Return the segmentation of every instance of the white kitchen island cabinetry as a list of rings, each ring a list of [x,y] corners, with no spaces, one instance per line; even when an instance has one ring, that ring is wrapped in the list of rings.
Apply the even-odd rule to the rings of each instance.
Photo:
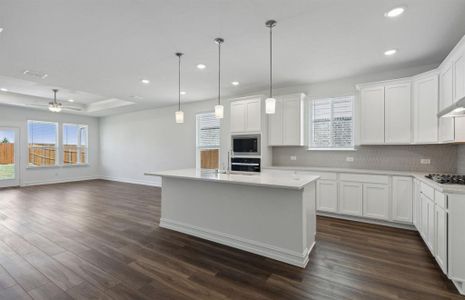
[[[178,231],[250,252],[304,268],[308,262],[309,254],[315,244],[316,224],[315,200],[316,194],[316,182],[319,176],[305,175],[282,176],[271,174],[225,174],[194,169],[179,170],[145,173],[149,175],[162,177],[161,213],[160,227]]]

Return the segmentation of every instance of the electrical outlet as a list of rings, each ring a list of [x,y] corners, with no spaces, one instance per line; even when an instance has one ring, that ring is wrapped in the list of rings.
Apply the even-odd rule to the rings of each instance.
[[[296,161],[297,159],[297,157],[295,156],[290,156],[290,160],[292,161]]]
[[[346,157],[346,162],[354,162],[354,157]]]
[[[427,165],[431,164],[431,160],[429,159],[421,159],[420,162],[422,164]]]

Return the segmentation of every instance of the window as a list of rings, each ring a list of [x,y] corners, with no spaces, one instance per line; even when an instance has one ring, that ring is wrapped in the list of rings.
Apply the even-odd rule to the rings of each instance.
[[[63,124],[63,161],[64,165],[70,165],[87,164],[88,160],[87,158],[88,148],[88,125],[68,124]]]
[[[57,141],[58,127],[57,123],[36,121],[28,121],[28,145],[29,155],[28,162],[29,166],[53,166],[58,163],[57,156]]]
[[[353,149],[354,144],[353,131],[353,112],[354,96],[349,96],[347,97],[342,97],[332,98],[313,100],[311,107],[311,126],[310,149]]]
[[[220,120],[216,118],[214,113],[203,113],[196,116],[197,128],[197,167],[204,169],[219,169],[220,136]]]

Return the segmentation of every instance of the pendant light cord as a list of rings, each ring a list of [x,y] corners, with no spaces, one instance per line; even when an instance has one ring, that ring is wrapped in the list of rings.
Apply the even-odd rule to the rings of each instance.
[[[270,26],[270,58],[269,56],[270,62],[270,86],[269,97],[272,98],[272,82],[273,76],[272,78],[273,67],[272,63],[273,65],[272,53],[273,55],[272,48],[272,26]]]
[[[221,82],[221,42],[218,42],[218,105],[220,105],[221,89],[220,90]]]
[[[182,110],[180,109],[181,105],[180,106],[181,100],[181,55],[179,55],[178,58],[178,111]]]

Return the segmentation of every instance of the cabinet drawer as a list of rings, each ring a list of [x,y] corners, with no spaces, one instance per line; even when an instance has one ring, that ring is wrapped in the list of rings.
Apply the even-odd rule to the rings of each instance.
[[[428,185],[422,182],[421,185],[420,189],[422,194],[423,194],[427,197],[432,200],[434,200],[434,189]]]
[[[388,184],[389,182],[389,176],[379,175],[356,174],[348,173],[343,173],[341,174],[340,175],[340,180],[343,181],[360,182],[365,183],[369,183]]]
[[[324,172],[312,171],[297,171],[297,174],[300,175],[315,175],[320,176],[320,179],[325,180],[337,180],[337,174],[335,173]]]
[[[442,193],[435,190],[435,197],[434,197],[436,205],[443,209],[447,209],[447,199],[446,195]]]

